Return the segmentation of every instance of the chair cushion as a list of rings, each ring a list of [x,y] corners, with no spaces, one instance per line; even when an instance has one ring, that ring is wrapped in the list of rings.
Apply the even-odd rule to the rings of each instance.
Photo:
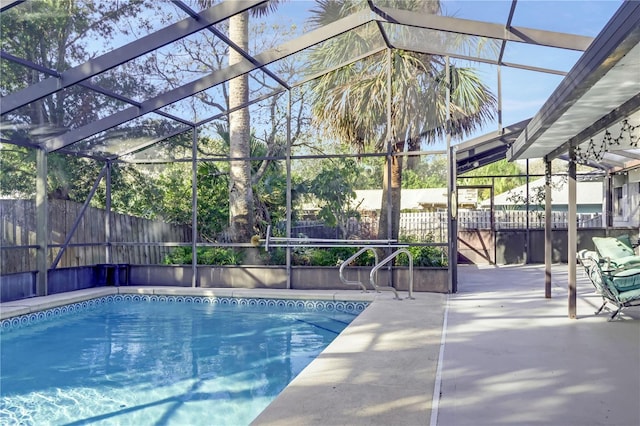
[[[634,250],[620,241],[616,238],[610,237],[593,237],[592,239],[599,255],[604,258],[614,259],[635,255]]]
[[[620,293],[625,292],[631,290],[640,289],[640,266],[635,268],[631,268],[618,271],[611,275],[611,279],[613,284]]]
[[[619,258],[612,259],[611,262],[615,267],[620,268],[629,268],[640,267],[640,256],[635,255],[631,256],[627,256]]]
[[[618,240],[633,250],[633,246],[631,242],[630,236],[628,234],[624,234],[626,235],[623,235],[616,237],[617,239]]]
[[[640,305],[640,289],[635,289],[633,290],[625,291],[620,293],[619,296],[619,301],[623,303],[628,303],[632,301],[636,301],[636,299]]]

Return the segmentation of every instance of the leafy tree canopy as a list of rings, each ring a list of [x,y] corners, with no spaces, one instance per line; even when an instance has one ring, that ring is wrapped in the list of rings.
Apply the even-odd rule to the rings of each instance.
[[[332,161],[328,160],[324,161],[322,169],[315,177],[303,183],[307,193],[311,196],[311,201],[319,207],[318,217],[323,220],[329,226],[336,226],[340,228],[343,238],[347,238],[347,223],[350,217],[358,216],[353,204],[356,197],[354,190],[354,184],[358,173],[354,161],[350,159]]]
[[[508,191],[525,183],[527,178],[521,176],[523,172],[518,165],[503,159],[476,169],[470,171],[458,177],[458,185],[494,185],[494,194],[499,194]],[[486,189],[479,192],[479,199],[484,200],[490,198],[490,191]],[[492,177],[490,176],[506,176],[504,177]]]

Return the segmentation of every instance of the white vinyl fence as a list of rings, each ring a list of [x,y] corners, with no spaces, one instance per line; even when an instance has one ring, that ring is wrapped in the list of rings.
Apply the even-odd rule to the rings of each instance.
[[[421,241],[447,242],[447,212],[415,212],[413,213],[400,213],[400,234],[404,236],[411,236]],[[337,229],[324,226],[322,222],[310,220],[297,222],[292,229],[292,235],[297,237],[302,235],[312,238],[345,238],[374,239],[378,238],[378,218],[374,216],[363,216],[358,220],[352,219],[347,226],[348,236],[341,236]],[[544,212],[529,212],[527,221],[527,211],[495,211],[493,215],[494,230],[515,229],[539,229],[544,228],[545,224]],[[491,212],[483,210],[458,211],[458,230],[490,230],[492,221]],[[579,228],[597,228],[602,226],[602,215],[597,213],[580,213],[577,218]],[[568,224],[568,212],[552,212],[552,228],[566,228]]]

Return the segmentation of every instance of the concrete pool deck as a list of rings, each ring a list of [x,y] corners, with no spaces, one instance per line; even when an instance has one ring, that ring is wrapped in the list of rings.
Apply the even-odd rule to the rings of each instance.
[[[415,425],[428,424],[440,345],[446,295],[431,293],[417,293],[414,300],[394,300],[392,294],[386,292],[377,295],[375,301],[362,313],[309,365],[289,385],[254,421],[253,425]],[[400,292],[401,297],[406,297],[406,292]]]
[[[567,265],[554,265],[552,299],[544,299],[544,267],[539,265],[508,267],[460,266],[458,293],[450,295],[419,293],[415,301],[393,301],[388,293],[381,295],[312,363],[295,379],[252,424],[259,425],[414,425],[448,426],[537,425],[570,426],[601,425],[624,426],[640,425],[640,308],[626,308],[619,320],[609,322],[606,310],[598,316],[592,315],[602,301],[587,278],[578,273],[578,319],[568,319],[567,284]],[[438,363],[440,347],[443,355]]]
[[[640,307],[624,309],[618,320],[607,322],[607,311],[595,317],[594,312],[601,303],[588,279],[578,274],[578,319],[572,320],[567,317],[567,265],[554,265],[552,299],[544,299],[544,267],[540,265],[508,267],[460,266],[458,294],[415,293],[416,300],[395,300],[390,292],[364,294],[358,291],[320,291],[241,289],[201,289],[166,287],[106,287],[0,304],[0,319],[105,295],[124,293],[211,295],[226,297],[318,298],[328,300],[368,300],[374,302],[344,330],[254,421],[253,425],[429,425],[433,426],[490,425],[603,425],[628,426],[640,424]]]

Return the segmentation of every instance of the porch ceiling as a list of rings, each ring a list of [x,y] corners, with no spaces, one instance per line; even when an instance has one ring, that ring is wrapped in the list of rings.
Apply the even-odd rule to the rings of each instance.
[[[532,119],[527,119],[520,122],[504,128],[502,131],[495,131],[456,145],[456,161],[457,173],[461,174],[505,158],[507,151],[529,123]]]
[[[596,162],[604,168],[625,168],[640,165],[640,150],[637,143],[640,133],[640,2],[630,1],[624,3],[520,135],[507,152],[507,159],[542,158],[549,160],[567,155],[570,148],[575,148],[579,162]]]

